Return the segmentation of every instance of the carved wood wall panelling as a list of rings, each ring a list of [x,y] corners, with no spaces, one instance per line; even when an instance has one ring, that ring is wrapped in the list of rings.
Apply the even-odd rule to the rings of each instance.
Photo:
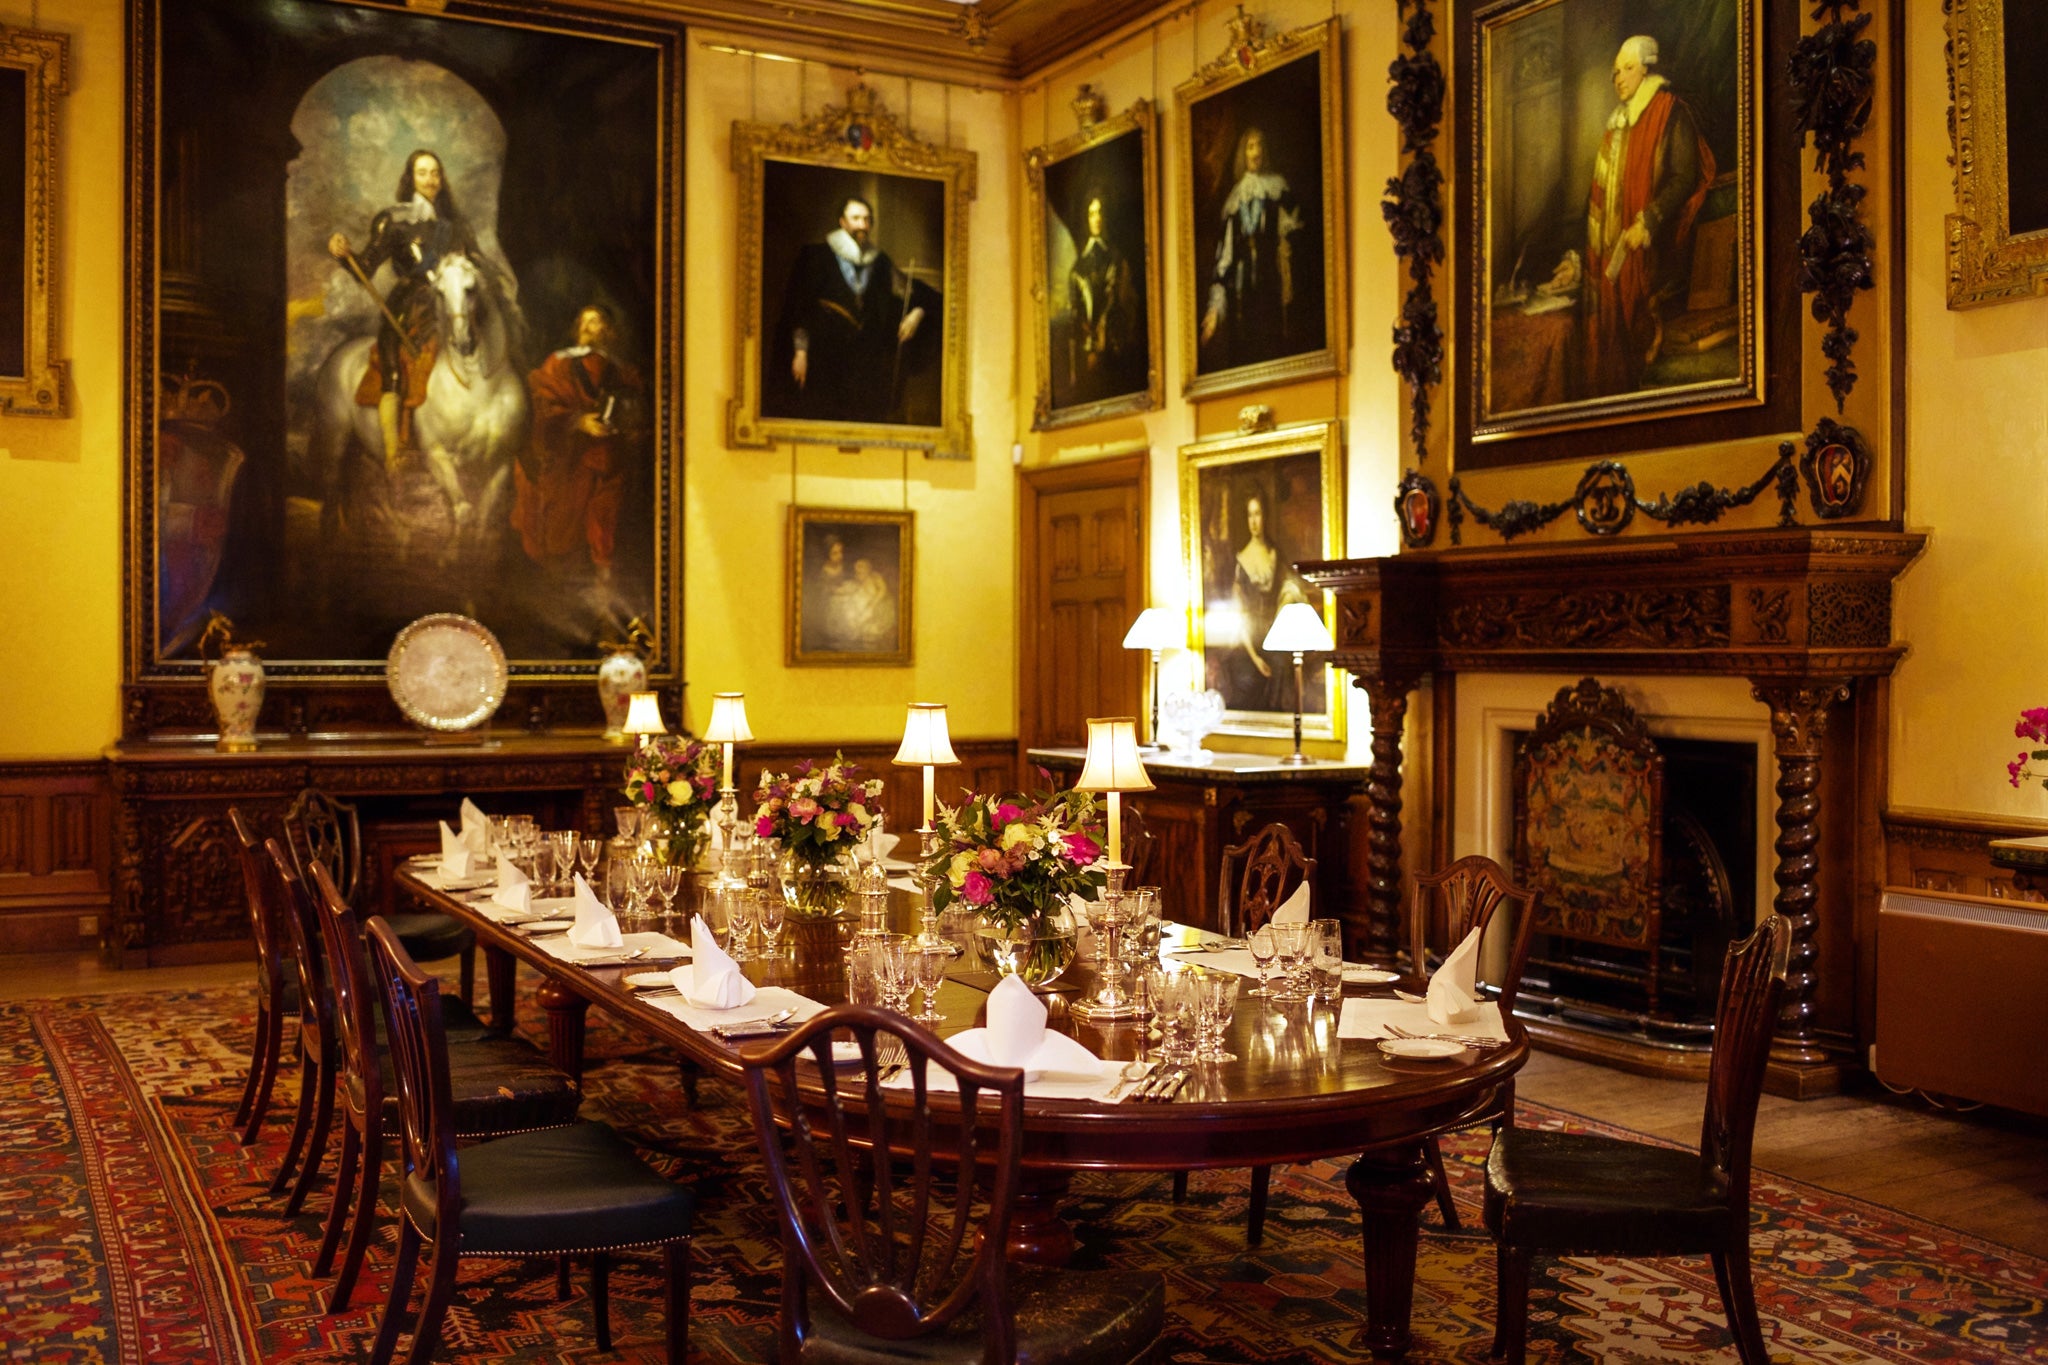
[[[2017,883],[2013,873],[1992,863],[1988,845],[1992,839],[2036,837],[2048,832],[2041,822],[2002,822],[1984,817],[1908,810],[1887,810],[1882,817],[1884,848],[1883,882],[1886,886],[1938,891],[2004,900],[2048,902],[2048,889]]]
[[[70,949],[82,943],[81,919],[102,920],[108,910],[113,847],[110,796],[104,766],[96,762],[64,761],[0,763],[0,953]]]

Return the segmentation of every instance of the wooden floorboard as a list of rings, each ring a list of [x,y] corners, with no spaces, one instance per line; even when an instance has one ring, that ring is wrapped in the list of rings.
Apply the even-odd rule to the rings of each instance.
[[[1759,1168],[1928,1219],[1987,1240],[2048,1257],[2048,1121],[1994,1111],[1960,1114],[1936,1111],[1918,1100],[1879,1092],[1802,1102],[1766,1096],[1759,1109],[1755,1161]],[[1636,1076],[1539,1052],[1517,1078],[1517,1093],[1524,1098],[1685,1145],[1697,1144],[1704,1104],[1703,1084]],[[54,953],[0,957],[0,1001],[85,994],[195,989],[254,983],[250,964],[225,964],[118,971],[103,967],[90,954]]]

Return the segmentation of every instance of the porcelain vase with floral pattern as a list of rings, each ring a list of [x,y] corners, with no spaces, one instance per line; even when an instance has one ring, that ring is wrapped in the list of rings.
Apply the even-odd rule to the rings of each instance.
[[[226,649],[209,670],[208,691],[220,727],[216,748],[223,752],[246,752],[256,750],[255,730],[266,689],[265,671],[261,661],[250,647],[235,646]]]

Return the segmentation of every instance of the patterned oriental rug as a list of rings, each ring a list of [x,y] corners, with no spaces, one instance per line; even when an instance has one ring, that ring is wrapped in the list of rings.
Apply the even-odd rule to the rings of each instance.
[[[386,1214],[352,1307],[331,1317],[318,1311],[327,1285],[309,1274],[328,1191],[317,1188],[305,1215],[288,1221],[264,1190],[287,1136],[294,1087],[284,1078],[259,1144],[240,1148],[227,1122],[238,1097],[254,1012],[241,991],[21,1003],[0,1008],[0,1354],[40,1362],[326,1362],[364,1359],[378,1323],[396,1230]],[[1164,1362],[1365,1362],[1357,1214],[1336,1161],[1275,1171],[1266,1243],[1255,1255],[1244,1248],[1245,1172],[1196,1174],[1186,1205],[1174,1206],[1165,1176],[1082,1176],[1070,1211],[1084,1239],[1081,1267],[1145,1267],[1166,1275],[1170,1306]],[[1768,1346],[1778,1362],[2048,1360],[2048,1263],[1869,1203],[1765,1174],[1757,1182],[1754,1263]],[[627,1132],[660,1167],[699,1188],[691,1337],[694,1362],[771,1361],[779,1252],[764,1178],[738,1088],[705,1082],[700,1108],[684,1107],[671,1062],[643,1051],[594,1013],[586,1111]],[[1532,1360],[1624,1362],[1734,1359],[1706,1261],[1540,1261],[1530,1298]],[[557,1302],[552,1262],[465,1261],[437,1359],[471,1361],[661,1360],[658,1261],[623,1257],[613,1271],[614,1356],[596,1353],[581,1269],[570,1299]],[[1444,1235],[1430,1215],[1421,1241],[1411,1360],[1484,1362],[1492,1330],[1493,1256],[1484,1234]],[[1486,1140],[1475,1134],[1446,1147],[1461,1208],[1476,1227]],[[1529,1126],[1598,1129],[1575,1115],[1523,1103],[1517,1121]]]

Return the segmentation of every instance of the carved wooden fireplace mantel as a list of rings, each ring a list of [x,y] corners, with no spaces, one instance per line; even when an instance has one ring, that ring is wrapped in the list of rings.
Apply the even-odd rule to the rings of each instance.
[[[1573,672],[1594,675],[1712,674],[1745,678],[1770,715],[1777,771],[1776,909],[1794,925],[1793,953],[1772,1066],[1772,1089],[1801,1094],[1825,1093],[1839,1085],[1842,1058],[1866,1035],[1868,965],[1854,930],[1857,887],[1875,884],[1889,677],[1905,649],[1891,639],[1891,585],[1924,546],[1924,536],[1901,531],[1792,529],[1594,543],[1548,544],[1496,550],[1410,552],[1393,557],[1305,563],[1299,570],[1336,597],[1335,665],[1349,670],[1370,700],[1373,734],[1365,914],[1367,938],[1383,953],[1397,948],[1402,910],[1401,828],[1402,734],[1410,694],[1426,675],[1441,680],[1462,671]],[[1846,702],[1851,722],[1834,744],[1826,740],[1835,703]],[[1433,789],[1448,800],[1447,763]],[[1825,865],[1819,855],[1823,830],[1832,840]],[[1456,734],[1454,713],[1435,720]]]

